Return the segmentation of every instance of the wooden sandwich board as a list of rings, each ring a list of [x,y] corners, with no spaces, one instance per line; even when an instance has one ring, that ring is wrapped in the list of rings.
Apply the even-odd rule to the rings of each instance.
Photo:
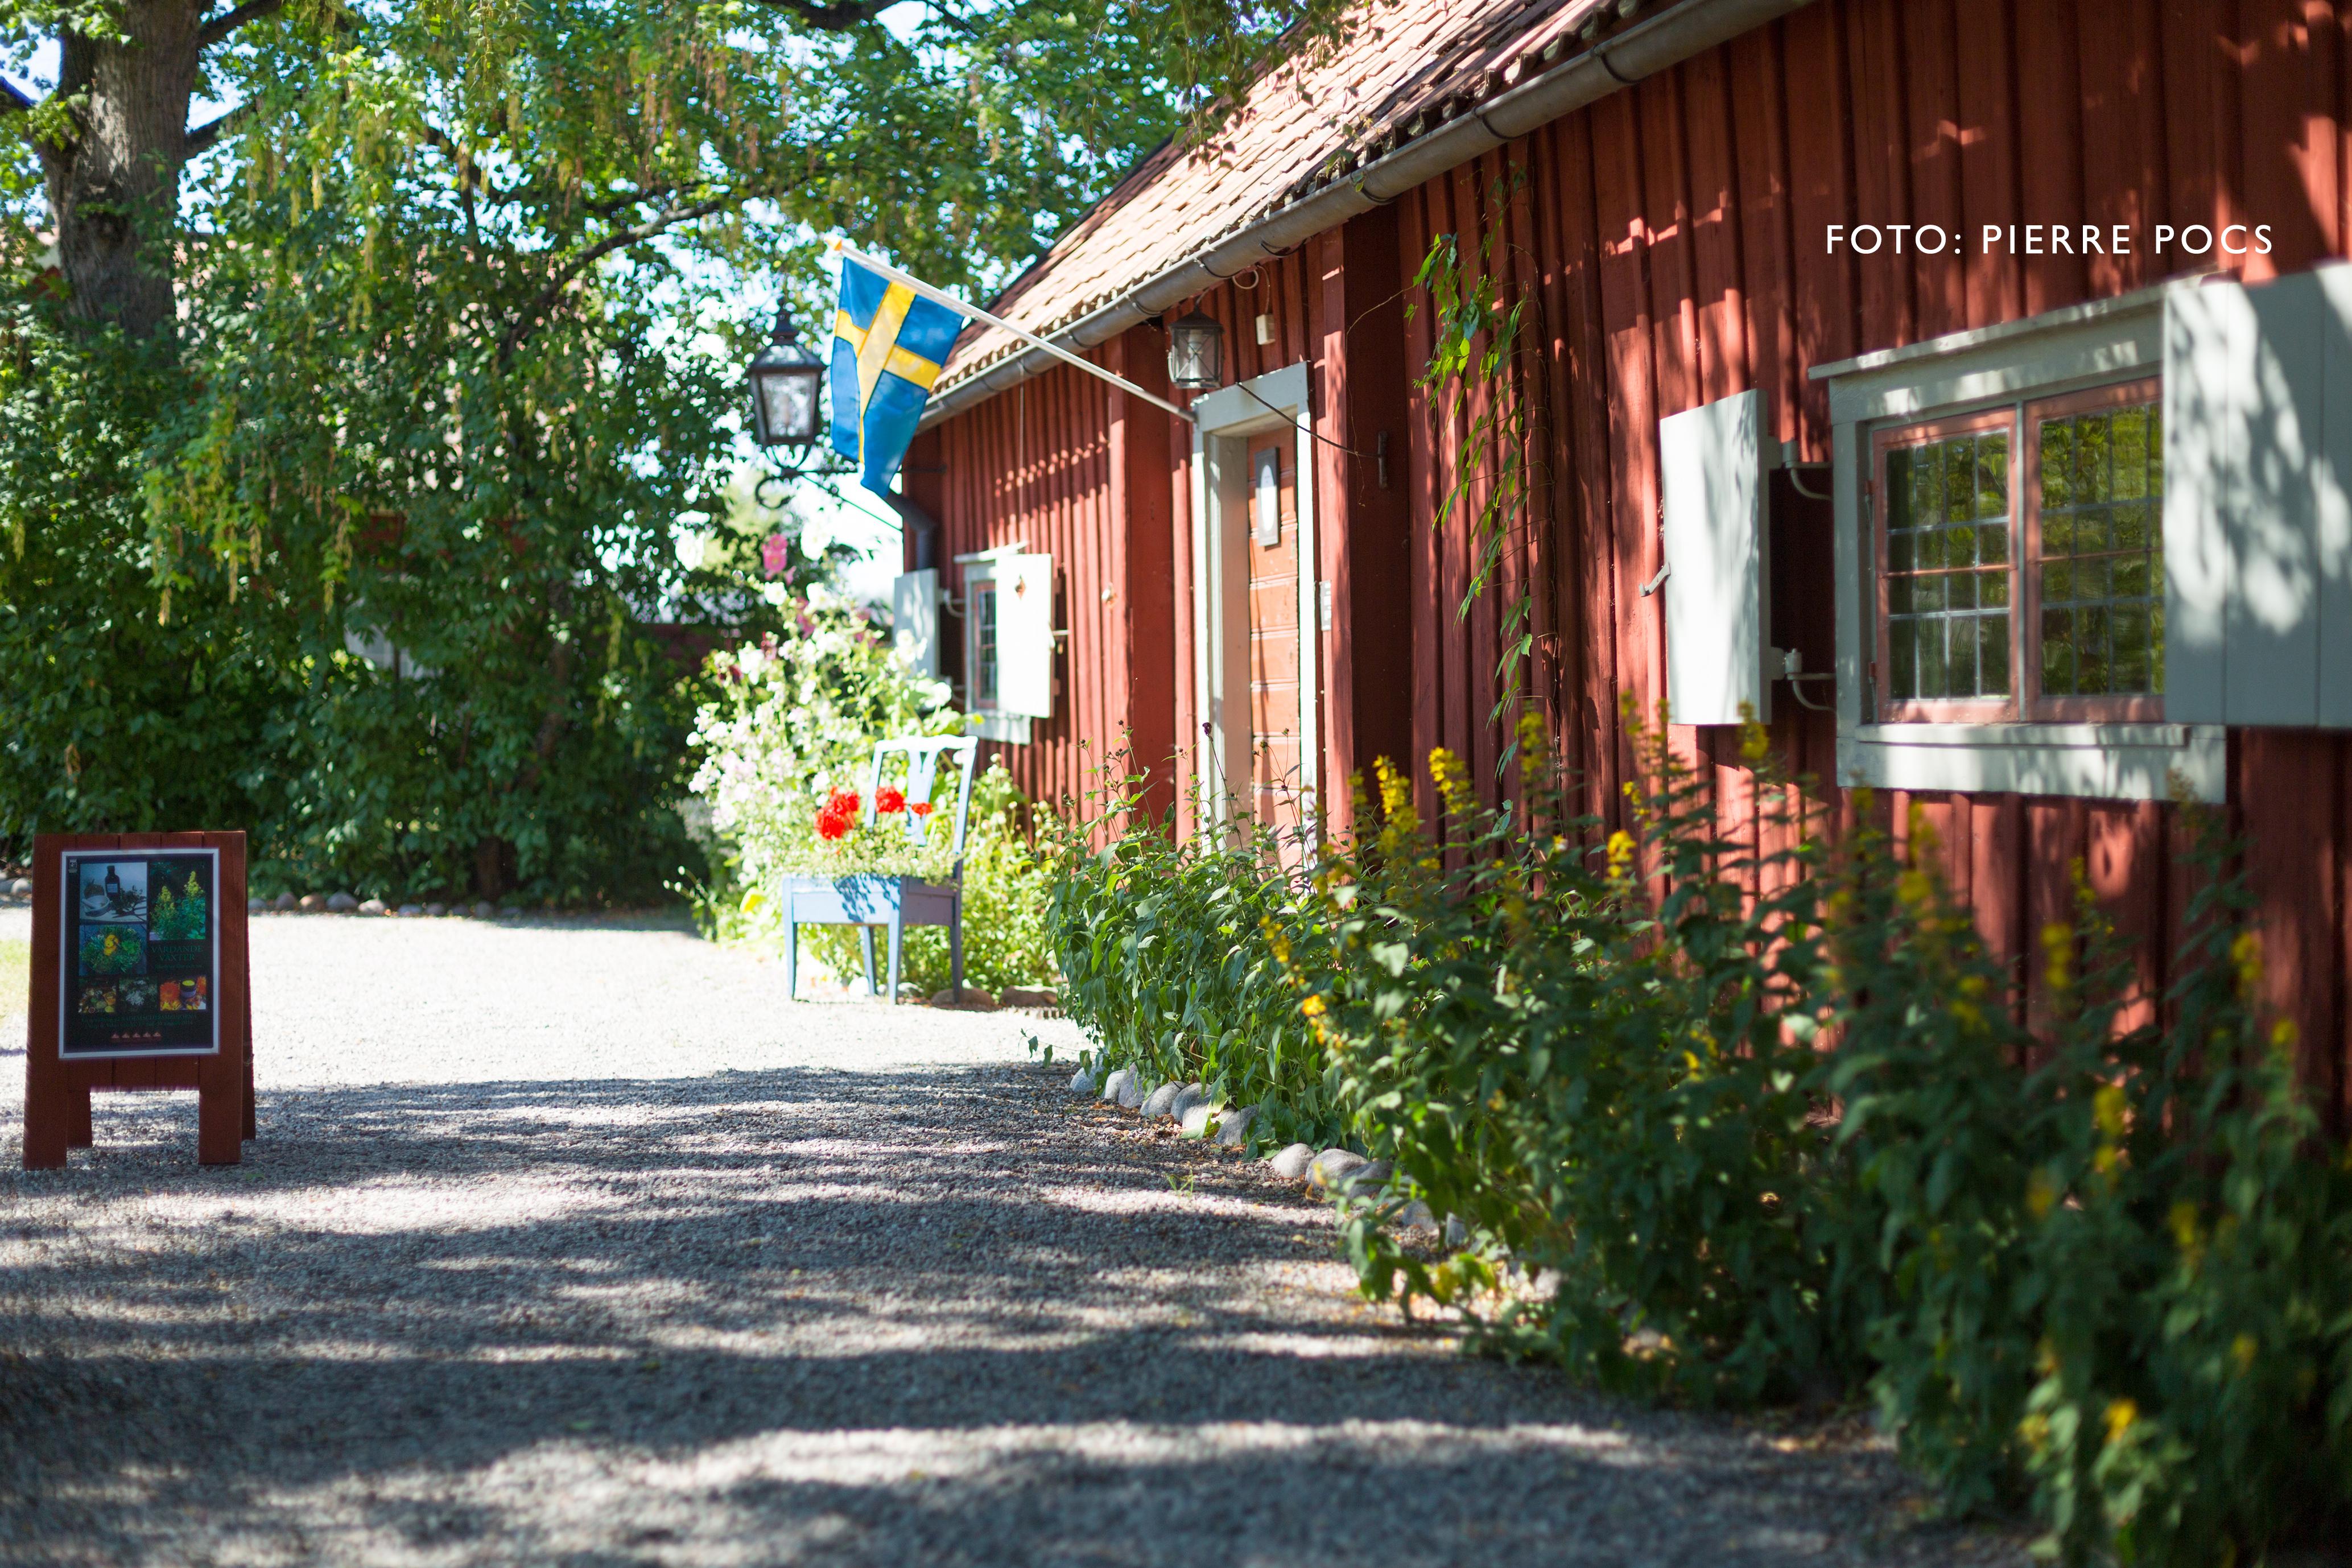
[[[245,835],[231,833],[37,835],[23,1162],[27,1169],[63,1167],[69,1149],[92,1143],[91,1093],[100,1090],[195,1089],[198,1095],[198,1161],[205,1164],[236,1163],[243,1141],[255,1136]]]

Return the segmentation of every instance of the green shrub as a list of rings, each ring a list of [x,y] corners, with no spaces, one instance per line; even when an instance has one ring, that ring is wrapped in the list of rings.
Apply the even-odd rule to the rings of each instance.
[[[1234,1100],[1270,1099],[1271,1126],[1339,1138],[1396,1164],[1386,1193],[1342,1204],[1346,1242],[1368,1297],[1449,1310],[1489,1349],[1555,1358],[1592,1382],[1691,1401],[1868,1393],[1954,1510],[2031,1506],[2053,1555],[2180,1564],[2242,1561],[2344,1524],[2352,1491],[2352,1167],[2325,1143],[2291,1070],[2292,1031],[2262,1026],[2252,1002],[2261,961],[2230,846],[2200,816],[2197,894],[2164,998],[2136,996],[2130,958],[2084,891],[2073,920],[2041,932],[2043,986],[2032,1025],[1938,875],[1935,837],[1918,813],[1900,850],[1865,791],[1842,843],[1811,833],[1801,794],[1764,773],[1762,855],[1727,837],[1657,730],[1634,726],[1644,778],[1620,833],[1572,815],[1529,724],[1514,800],[1482,808],[1458,761],[1433,756],[1443,821],[1423,827],[1407,781],[1382,764],[1378,801],[1359,794],[1360,834],[1308,873],[1288,870],[1265,834],[1227,848],[1176,844],[1119,796],[1097,822],[1065,828],[1053,925],[1074,1013],[1096,1033],[1101,1064],[1220,1081]],[[1411,1198],[1465,1224],[1466,1243],[1431,1254],[1389,1224]]]
[[[1255,1141],[1337,1137],[1343,1131],[1338,1073],[1303,1016],[1281,955],[1287,942],[1294,962],[1318,950],[1326,939],[1307,912],[1313,884],[1295,870],[1299,847],[1264,824],[1235,823],[1228,832],[1177,840],[1171,820],[1152,822],[1141,807],[1139,779],[1111,779],[1092,800],[1097,816],[1049,819],[1045,826],[1055,873],[1047,921],[1066,1012],[1087,1026],[1098,1047],[1084,1059],[1098,1075],[1128,1066],[1153,1082],[1198,1079],[1229,1104],[1263,1104],[1266,1115],[1251,1131]]]

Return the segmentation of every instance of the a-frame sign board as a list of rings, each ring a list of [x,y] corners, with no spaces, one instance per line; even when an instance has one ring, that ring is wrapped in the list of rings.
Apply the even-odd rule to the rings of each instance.
[[[243,1140],[255,1136],[245,837],[241,832],[37,836],[24,1145],[26,1169],[65,1166],[69,1149],[92,1142],[91,1092],[100,1090],[195,1089],[199,1097],[198,1161],[205,1165],[238,1163]]]

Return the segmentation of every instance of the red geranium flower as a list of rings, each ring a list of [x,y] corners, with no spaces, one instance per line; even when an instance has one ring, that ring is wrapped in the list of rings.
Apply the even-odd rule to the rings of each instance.
[[[837,841],[846,837],[852,826],[849,816],[828,808],[819,812],[816,818],[816,828],[821,837],[829,841]]]
[[[926,801],[912,804],[908,808],[917,817],[928,816],[934,809],[932,803]]]
[[[883,785],[878,788],[876,797],[876,808],[877,813],[885,815],[895,814],[906,809],[907,803],[902,790],[896,786]]]
[[[858,792],[844,788],[836,788],[831,792],[824,809],[852,819],[858,814],[861,805],[861,797]]]

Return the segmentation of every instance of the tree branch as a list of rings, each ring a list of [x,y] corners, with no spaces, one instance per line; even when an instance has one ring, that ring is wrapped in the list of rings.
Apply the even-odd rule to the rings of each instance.
[[[220,42],[247,24],[276,13],[282,8],[285,0],[247,0],[199,27],[197,42],[199,49],[207,48]]]
[[[557,269],[544,288],[514,318],[500,339],[495,363],[503,367],[545,317],[569,283],[606,255],[656,237],[668,229],[720,210],[739,198],[732,193],[726,193],[688,205],[674,207],[632,227],[622,229],[592,246]]]
[[[29,110],[38,106],[37,100],[29,97],[4,77],[0,77],[0,91],[5,91],[5,98],[0,98],[0,112],[14,112]]]
[[[770,9],[788,12],[807,26],[824,31],[845,31],[872,21],[898,0],[843,0],[838,4],[822,4],[815,0],[752,0],[756,4]]]
[[[249,100],[185,133],[184,140],[184,157],[192,158],[209,149],[226,136],[232,133],[255,112],[255,103]]]

